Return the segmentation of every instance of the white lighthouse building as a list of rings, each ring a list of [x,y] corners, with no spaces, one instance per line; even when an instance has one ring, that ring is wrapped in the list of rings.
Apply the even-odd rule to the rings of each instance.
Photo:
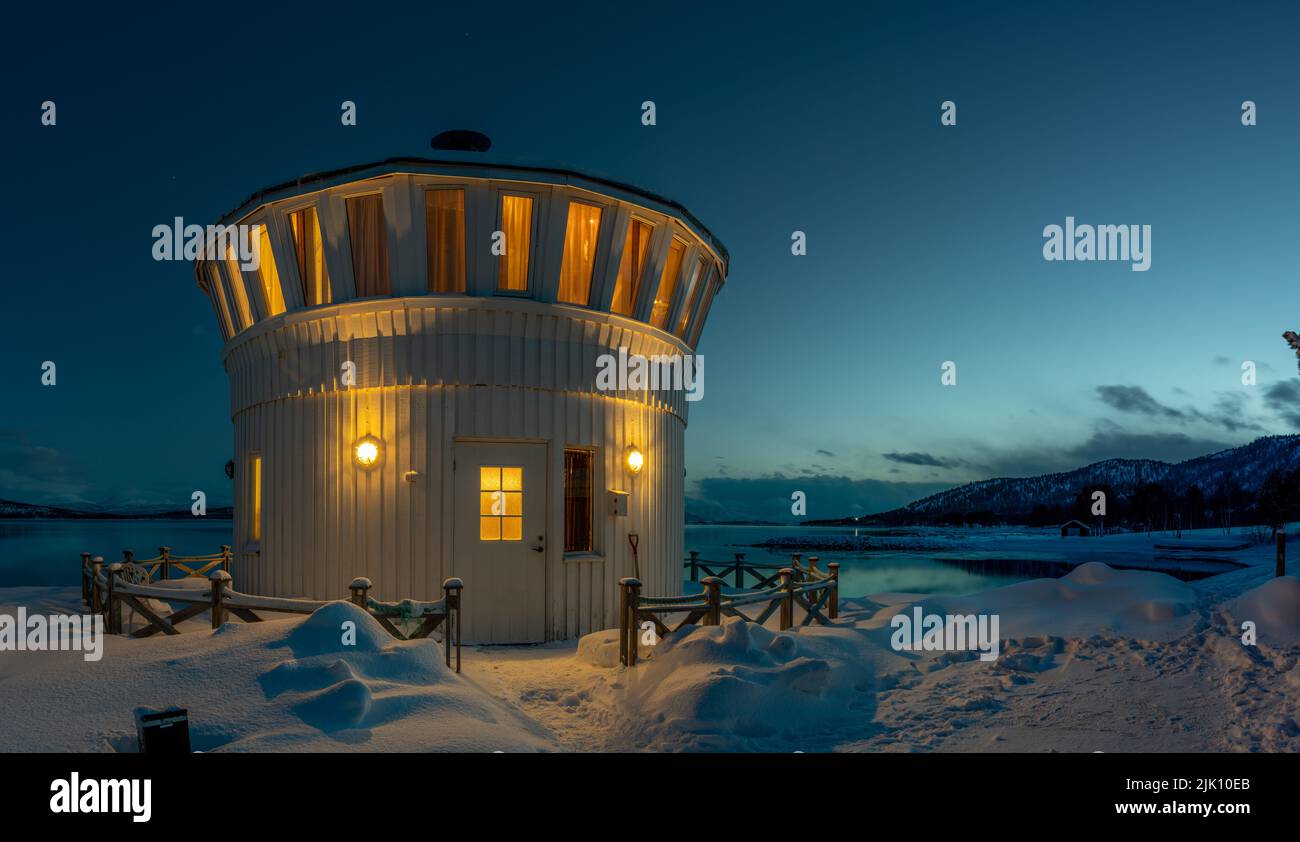
[[[682,389],[611,388],[600,376],[602,356],[690,358],[727,272],[728,253],[706,228],[679,204],[636,188],[563,170],[466,160],[396,159],[313,175],[260,191],[219,222],[250,227],[256,260],[241,260],[238,250],[196,263],[197,285],[209,296],[223,333],[234,431],[235,588],[278,597],[342,598],[355,575],[372,578],[377,598],[437,599],[446,576],[464,579],[464,636],[467,641],[520,643],[567,638],[616,625],[618,579],[636,574],[649,595],[681,592],[684,506],[684,437],[689,401]]]

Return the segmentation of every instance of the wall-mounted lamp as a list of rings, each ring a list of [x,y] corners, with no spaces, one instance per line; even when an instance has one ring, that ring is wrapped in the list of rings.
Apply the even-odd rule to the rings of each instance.
[[[625,454],[625,466],[629,474],[634,476],[640,473],[644,465],[645,458],[643,453],[634,445],[629,445]]]
[[[354,442],[354,458],[358,465],[364,468],[370,468],[377,464],[380,459],[382,451],[380,440],[372,435],[366,435]]]

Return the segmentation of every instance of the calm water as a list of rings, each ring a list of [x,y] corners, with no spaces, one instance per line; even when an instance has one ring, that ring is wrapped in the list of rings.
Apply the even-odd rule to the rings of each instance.
[[[103,556],[106,562],[121,561],[123,549],[133,550],[138,558],[150,558],[158,555],[158,546],[170,546],[173,555],[195,555],[217,552],[222,544],[231,544],[232,521],[219,519],[137,520],[0,520],[0,587],[47,585],[75,585],[79,584],[80,553],[84,551]]]
[[[823,569],[828,561],[840,562],[840,593],[846,597],[888,592],[903,592],[929,594],[964,594],[1028,579],[1033,575],[977,570],[981,565],[962,565],[938,560],[939,553],[890,551],[854,552],[819,551],[805,551],[804,556],[818,555]],[[685,550],[700,550],[700,559],[731,560],[736,552],[746,552],[746,561],[758,563],[784,563],[790,560],[789,552],[745,546],[772,538],[837,534],[853,535],[855,528],[687,525],[685,531]],[[1051,574],[1039,571],[1038,576]]]
[[[107,562],[120,560],[123,549],[132,549],[140,559],[155,556],[159,546],[168,545],[177,556],[215,552],[221,544],[231,543],[231,520],[182,520],[0,520],[0,587],[77,584],[81,551],[103,556]],[[841,591],[846,597],[892,591],[923,593],[967,593],[1027,579],[1030,575],[980,570],[977,564],[962,566],[937,560],[937,553],[874,551],[870,553],[818,551],[823,563],[834,560],[841,562]],[[853,534],[853,529],[764,526],[736,526],[688,525],[685,530],[685,548],[700,550],[702,559],[730,560],[737,551],[747,552],[747,560],[760,563],[789,561],[789,554],[745,546],[770,538],[834,533]]]

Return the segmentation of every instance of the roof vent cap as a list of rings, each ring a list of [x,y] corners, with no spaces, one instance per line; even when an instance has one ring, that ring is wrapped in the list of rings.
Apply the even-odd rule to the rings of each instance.
[[[491,139],[481,132],[463,129],[443,131],[431,139],[430,145],[434,150],[472,152],[487,152],[491,146]]]

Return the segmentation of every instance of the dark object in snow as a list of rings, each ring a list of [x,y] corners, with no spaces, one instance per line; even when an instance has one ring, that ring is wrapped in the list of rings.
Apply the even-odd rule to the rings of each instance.
[[[140,753],[164,754],[187,754],[191,752],[188,725],[188,710],[174,707],[163,711],[153,711],[146,708],[137,709],[135,713],[138,743]]]
[[[1092,533],[1092,529],[1087,525],[1076,519],[1060,525],[1061,538],[1065,538],[1072,532],[1076,535],[1082,537],[1089,537]]]
[[[1298,369],[1300,369],[1300,335],[1293,331],[1285,331],[1282,335],[1292,349],[1296,351]]]
[[[477,152],[487,152],[491,146],[491,140],[486,135],[476,131],[459,129],[445,131],[435,136],[431,141],[431,148],[439,150]]]

